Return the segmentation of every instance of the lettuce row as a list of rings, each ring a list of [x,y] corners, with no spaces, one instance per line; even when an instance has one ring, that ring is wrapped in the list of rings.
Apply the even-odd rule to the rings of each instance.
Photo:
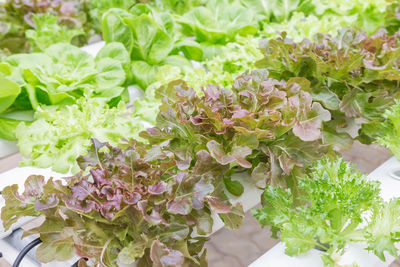
[[[33,0],[5,0],[0,3],[0,54],[20,53],[29,52],[34,48],[36,50],[53,44],[57,42],[56,40],[65,40],[69,42],[74,38],[74,43],[78,45],[82,45],[88,41],[85,32],[90,30],[86,28],[87,24],[86,7],[81,1],[73,0],[65,0],[59,1],[43,0],[39,1]]]
[[[76,47],[65,43],[59,43],[49,47],[42,53],[18,54],[7,57],[0,64],[0,77],[2,84],[0,91],[0,114],[13,111],[37,109],[42,105],[54,105],[58,106],[74,104],[79,98],[84,97],[88,98],[93,97],[109,101],[112,103],[128,99],[125,84],[127,78],[126,70],[130,68],[130,62],[126,60],[127,52],[120,43],[111,43],[105,46],[95,58]],[[11,132],[6,136],[1,134],[0,138],[16,139]]]
[[[322,144],[321,135],[321,129],[324,121],[330,120],[330,113],[317,102],[313,102],[310,92],[310,84],[305,78],[293,78],[286,82],[270,78],[266,70],[257,70],[249,74],[238,77],[234,82],[232,90],[224,89],[214,85],[209,85],[200,96],[182,81],[176,81],[172,82],[160,92],[163,102],[160,107],[160,112],[156,121],[156,127],[148,129],[139,135],[153,144],[161,144],[167,142],[171,144],[168,149],[180,156],[181,162],[187,162],[196,157],[197,150],[206,150],[218,163],[228,166],[233,171],[244,169],[251,174],[253,182],[261,187],[265,186],[267,176],[272,184],[294,185],[292,179],[301,172],[301,168],[307,166],[329,150],[329,146]]]
[[[241,204],[232,205],[215,194],[214,189],[220,186],[220,175],[226,168],[214,161],[206,150],[198,151],[196,161],[185,166],[180,163],[179,156],[159,146],[149,147],[136,141],[124,144],[122,149],[93,139],[89,154],[76,160],[82,170],[78,174],[60,181],[33,175],[26,180],[24,193],[20,194],[16,185],[6,187],[2,192],[6,205],[2,208],[1,217],[6,228],[23,216],[42,216],[46,219],[40,226],[25,232],[24,236],[38,234],[43,242],[38,248],[36,254],[39,260],[46,263],[56,260],[63,261],[70,259],[76,254],[90,260],[86,263],[82,258],[79,266],[119,266],[118,264],[131,264],[137,261],[138,266],[207,266],[206,255],[203,246],[212,230],[213,222],[212,212],[218,214],[229,227],[236,229],[244,216]]]
[[[370,37],[363,33],[349,29],[343,29],[336,38],[326,34],[318,34],[315,42],[304,40],[298,43],[294,42],[283,35],[279,38],[270,40],[264,46],[265,55],[264,59],[258,62],[256,66],[268,69],[272,77],[278,79],[288,79],[292,77],[303,77],[311,82],[312,93],[314,101],[320,102],[324,108],[328,109],[334,119],[324,124],[323,131],[324,143],[342,143],[342,148],[346,148],[352,143],[351,139],[357,138],[364,143],[372,143],[379,132],[379,123],[384,120],[383,115],[386,109],[393,105],[399,94],[398,83],[400,77],[396,59],[400,51],[399,42],[399,34],[389,35],[383,30]]]

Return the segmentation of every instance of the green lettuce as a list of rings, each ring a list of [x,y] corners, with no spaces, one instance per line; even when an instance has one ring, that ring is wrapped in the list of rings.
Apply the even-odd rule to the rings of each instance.
[[[242,37],[238,36],[236,42],[231,42],[221,48],[221,54],[220,54],[209,60],[204,60],[200,66],[198,63],[196,67],[186,68],[181,68],[168,65],[160,67],[156,75],[157,82],[149,87],[166,85],[171,81],[180,79],[185,81],[187,85],[195,89],[196,93],[202,93],[201,88],[211,84],[218,85],[227,89],[231,89],[234,81],[239,76],[255,69],[255,63],[263,57],[262,52],[259,47],[260,39],[252,37]]]
[[[241,0],[242,4],[255,12],[260,25],[261,32],[268,37],[274,37],[282,32],[286,32],[288,37],[292,38],[296,41],[300,41],[305,38],[312,39],[316,33],[326,33],[334,35],[342,28],[347,27],[354,27],[363,30],[369,34],[373,34],[381,27],[385,26],[386,15],[391,11],[387,9],[390,1],[382,0],[375,1],[371,0],[365,1],[360,0],[348,2],[341,0],[328,1],[328,0],[319,1],[297,0],[275,0],[271,1],[265,0],[258,1],[250,0]]]
[[[282,32],[286,32],[287,36],[298,42],[302,41],[304,38],[313,39],[317,33],[326,33],[332,35],[336,35],[338,30],[355,24],[357,20],[357,15],[347,16],[342,16],[344,17],[329,14],[325,15],[320,18],[312,14],[307,16],[300,12],[294,12],[290,19],[290,20],[277,23],[265,23],[263,27],[263,33],[265,36],[274,38],[278,34]]]
[[[18,109],[23,106],[27,109],[31,108],[35,109],[40,104],[52,105],[61,104],[72,104],[79,98],[83,96],[89,97],[93,96],[102,97],[109,100],[115,98],[121,98],[125,88],[126,74],[125,70],[130,68],[129,62],[126,61],[127,52],[121,44],[117,43],[111,43],[104,47],[95,58],[76,47],[66,43],[60,43],[48,47],[43,53],[21,54],[17,54],[6,58],[1,65],[0,72],[3,78],[7,80],[7,84],[18,84],[20,89],[8,90],[10,93],[15,92],[20,92],[15,100],[17,105],[13,107],[7,106],[13,109]],[[14,99],[8,97],[8,101]]]
[[[26,157],[19,163],[23,166],[35,166],[43,168],[51,167],[55,172],[66,173],[71,170],[74,172],[78,169],[76,158],[87,153],[87,151],[90,146],[90,138],[96,138],[103,142],[109,142],[115,145],[119,144],[122,138],[133,138],[138,139],[138,133],[144,129],[142,121],[135,116],[130,110],[126,109],[124,103],[120,102],[117,107],[111,108],[99,98],[83,99],[78,100],[76,104],[65,106],[41,106],[36,110],[34,122],[29,125],[22,123],[17,126],[16,135],[21,154]]]
[[[0,76],[0,85],[1,83],[0,92],[0,113],[2,113],[8,109],[14,102],[18,96],[21,92],[21,89],[19,85],[13,81],[2,76]]]
[[[196,42],[200,43],[203,51],[203,59],[211,59],[220,53],[222,48],[226,43],[235,41],[237,35],[245,36],[248,35],[255,35],[258,31],[258,27],[257,22],[254,17],[254,13],[249,9],[244,7],[237,1],[227,1],[229,0],[217,1],[207,1],[207,5],[194,8],[182,16],[177,18],[177,22],[182,26],[183,33],[187,36],[195,38]]]
[[[120,9],[112,9],[103,15],[103,37],[106,42],[118,42],[122,43],[130,54],[133,78],[133,82],[139,85],[142,89],[146,89],[148,86],[156,81],[155,77],[160,66],[167,65],[179,66],[180,68],[192,67],[188,59],[197,59],[202,57],[202,51],[196,42],[184,39],[178,30],[171,15],[165,12],[159,12],[144,4],[137,4],[128,11]],[[181,51],[185,56],[178,55]]]
[[[396,103],[389,109],[385,111],[383,115],[386,121],[381,122],[379,126],[380,131],[377,137],[377,142],[385,146],[390,149],[395,156],[400,160],[400,137],[399,139],[400,133],[400,101],[396,99]]]
[[[167,11],[173,13],[182,15],[194,8],[205,4],[208,1],[204,0],[154,0],[149,3],[150,4],[154,7],[160,10]]]
[[[373,251],[382,261],[386,260],[383,252],[387,251],[396,258],[398,254],[394,244],[399,241],[400,225],[397,214],[400,208],[400,199],[394,199],[389,202],[384,202],[379,196],[380,190],[378,181],[369,180],[366,176],[357,171],[348,163],[341,159],[331,160],[324,158],[314,164],[309,175],[299,179],[299,188],[302,192],[301,197],[296,197],[291,190],[279,187],[267,186],[263,200],[263,208],[252,211],[262,226],[271,226],[273,237],[277,238],[277,233],[280,232],[280,239],[286,245],[285,253],[290,256],[296,256],[315,248],[323,251],[322,258],[325,266],[334,266],[345,251],[347,245],[352,242],[366,242],[368,245],[367,249]]]
[[[28,39],[33,51],[43,51],[47,48],[52,45],[56,42],[71,43],[72,39],[81,35],[84,35],[85,33],[82,29],[78,29],[74,28],[70,29],[63,25],[58,24],[57,17],[51,14],[38,14],[33,16],[33,21],[36,27],[34,29],[30,29],[25,32],[27,40]]]
[[[109,9],[114,8],[120,8],[124,10],[127,10],[134,5],[138,1],[134,0],[88,0],[88,1],[90,8],[88,12],[92,21],[92,23],[93,27],[96,31],[101,32],[102,22],[102,18],[105,12],[106,13]]]

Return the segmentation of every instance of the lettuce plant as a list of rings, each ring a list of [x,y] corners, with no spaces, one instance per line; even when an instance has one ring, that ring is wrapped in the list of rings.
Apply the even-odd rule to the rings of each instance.
[[[397,257],[398,253],[394,245],[398,241],[400,222],[397,213],[400,208],[400,199],[394,199],[389,202],[384,202],[379,196],[380,189],[377,181],[368,180],[366,176],[353,169],[350,164],[341,159],[331,160],[324,158],[314,164],[309,176],[299,179],[299,188],[303,193],[301,197],[296,197],[290,190],[279,187],[268,186],[264,194],[264,208],[252,211],[262,226],[271,226],[273,237],[277,238],[277,233],[280,232],[280,238],[286,247],[285,253],[290,256],[296,256],[306,252],[313,248],[317,248],[323,251],[322,258],[325,266],[334,266],[339,256],[345,252],[346,245],[352,242],[366,242],[368,245],[367,249],[373,251],[381,260],[385,260],[384,250]]]
[[[149,86],[147,90],[153,90],[154,87],[160,87],[167,84],[172,81],[177,80],[184,80],[188,86],[192,87],[196,92],[201,94],[201,88],[210,84],[215,84],[227,89],[231,89],[236,78],[247,71],[255,70],[255,63],[259,60],[263,58],[263,54],[259,47],[260,39],[252,37],[237,37],[237,41],[229,43],[220,49],[222,53],[209,60],[204,61],[195,67],[187,68],[181,68],[174,66],[168,65],[160,67],[156,75],[156,82]]]
[[[312,39],[316,33],[328,33],[334,35],[343,27],[353,27],[361,29],[369,34],[373,34],[381,27],[385,25],[386,15],[392,11],[388,9],[389,1],[383,0],[370,0],[366,1],[358,0],[349,2],[341,0],[328,1],[328,0],[317,1],[313,0],[287,0],[283,1],[279,0],[241,0],[242,5],[254,12],[262,34],[268,37],[273,37],[285,31],[290,38],[300,41],[306,38]]]
[[[45,106],[41,107],[36,111],[34,120],[31,124],[22,123],[16,126],[16,136],[21,154],[27,157],[19,163],[23,166],[35,166],[43,168],[47,168],[51,167],[55,172],[66,173],[71,170],[74,172],[78,170],[78,166],[75,160],[81,155],[85,155],[90,147],[90,139],[95,138],[103,142],[108,142],[114,145],[120,144],[122,138],[138,138],[138,133],[146,128],[141,120],[137,119],[134,113],[125,107],[124,103],[121,101],[117,107],[111,108],[100,99],[93,98],[87,99],[82,98],[78,100],[76,104],[64,106]]]
[[[88,0],[90,7],[89,14],[92,21],[93,27],[96,31],[101,31],[102,17],[109,9],[114,8],[120,8],[126,10],[127,10],[134,5],[138,1],[134,0]]]
[[[84,34],[84,31],[81,29],[70,29],[66,26],[57,24],[57,17],[51,14],[37,14],[33,16],[33,21],[35,24],[35,29],[26,30],[26,37],[29,41],[31,47],[33,51],[43,51],[47,48],[52,45],[56,42],[71,43],[74,38]]]
[[[233,171],[243,168],[250,170],[253,182],[261,187],[265,186],[266,180],[263,174],[267,174],[271,182],[275,184],[285,184],[285,177],[291,174],[293,170],[307,165],[319,157],[328,149],[321,144],[321,134],[322,122],[330,119],[330,113],[322,107],[320,103],[313,103],[310,92],[309,81],[303,78],[293,78],[286,82],[269,78],[267,70],[258,70],[246,75],[242,75],[235,80],[232,90],[224,89],[214,85],[209,85],[203,92],[203,96],[199,96],[193,89],[186,86],[184,82],[180,81],[171,82],[162,93],[164,102],[160,107],[160,111],[155,128],[151,128],[140,134],[152,144],[160,144],[168,141],[170,150],[177,154],[183,162],[190,162],[199,150],[206,150],[218,163],[228,166]],[[228,191],[232,190],[230,183],[226,183]]]
[[[6,53],[29,52],[31,48],[28,41],[25,31],[38,27],[34,18],[34,14],[51,14],[57,17],[57,22],[71,29],[71,33],[67,29],[68,34],[71,34],[84,25],[87,19],[85,12],[85,5],[82,4],[81,1],[73,0],[53,1],[49,0],[5,0],[0,3],[0,49],[4,49]],[[50,36],[54,37],[52,45],[58,39],[59,35],[57,30],[53,36],[51,32],[47,32],[45,39],[50,40]]]
[[[45,221],[38,227],[28,231],[23,235],[39,234],[43,243],[37,248],[37,258],[46,264],[55,260],[64,261],[76,255],[89,259],[87,263],[81,260],[82,266],[116,266],[120,263],[129,264],[135,262],[140,266],[207,266],[203,244],[207,239],[205,235],[211,233],[213,222],[211,211],[226,217],[231,224],[237,219],[238,207],[228,206],[226,202],[213,195],[214,183],[224,166],[217,164],[205,150],[199,151],[197,159],[190,167],[179,164],[175,155],[158,146],[148,147],[135,141],[126,144],[123,149],[93,140],[93,145],[88,155],[79,158],[78,163],[81,168],[81,172],[62,181],[50,179],[46,182],[43,176],[30,176],[25,183],[25,191],[20,195],[17,185],[7,186],[2,193],[6,203],[0,214],[6,229],[22,216],[44,216]]]
[[[393,34],[397,32],[399,28],[400,24],[400,3],[397,1],[388,1],[388,5],[387,7],[385,21],[384,26],[387,31],[391,34]]]
[[[170,12],[181,15],[184,14],[194,8],[205,4],[208,1],[204,0],[154,0],[149,3],[154,7],[161,10]]]
[[[128,11],[120,9],[112,9],[103,15],[103,37],[106,42],[119,42],[123,44],[129,53],[132,61],[132,67],[133,81],[144,89],[155,81],[155,76],[160,66],[165,65],[179,66],[180,68],[191,67],[189,59],[197,60],[202,57],[202,50],[196,42],[185,39],[176,28],[175,22],[169,13],[156,11],[148,5],[142,4],[137,4]],[[179,55],[181,51],[185,56]]]
[[[130,66],[127,50],[119,43],[111,43],[105,46],[95,58],[76,47],[66,43],[60,43],[51,46],[42,53],[18,54],[7,57],[0,65],[0,79],[3,85],[0,91],[0,113],[17,110],[37,109],[41,105],[57,105],[74,104],[80,97],[95,97],[103,99],[117,104],[120,100],[127,100],[125,83]],[[4,135],[0,135],[1,138],[16,139]],[[0,122],[3,126],[3,121]]]
[[[109,99],[120,96],[124,89],[124,85],[126,78],[126,74],[124,68],[126,61],[125,57],[127,53],[123,46],[117,43],[109,44],[100,51],[96,58],[81,50],[77,47],[64,43],[60,43],[51,46],[42,53],[22,54],[13,55],[5,59],[2,64],[1,73],[4,78],[18,83],[21,88],[21,98],[28,96],[30,103],[26,104],[34,109],[40,104],[45,104],[50,105],[64,103],[74,103],[76,99],[82,96],[94,96],[103,97]]]
[[[297,43],[287,39],[284,34],[281,38],[270,40],[265,47],[265,58],[255,66],[267,68],[275,79],[287,79],[291,77],[304,77],[311,81],[313,99],[319,102],[326,108],[330,110],[332,115],[335,119],[325,125],[324,130],[324,138],[326,143],[335,143],[351,144],[351,139],[357,137],[361,142],[370,143],[378,131],[379,122],[383,120],[382,116],[385,110],[393,104],[398,95],[399,70],[396,59],[399,52],[399,34],[389,35],[381,31],[370,37],[363,33],[354,30],[344,29],[339,34],[337,39],[325,34],[319,34],[314,42],[307,40]]]
[[[213,1],[207,1],[205,6],[196,7],[186,13],[180,17],[177,18],[177,22],[182,26],[182,31],[186,36],[195,37],[196,42],[200,43],[203,51],[203,59],[210,59],[221,53],[220,48],[229,42],[235,41],[236,36],[240,35],[244,36],[249,35],[255,35],[258,31],[257,22],[254,18],[254,14],[251,10],[244,7],[237,1],[229,1],[225,0],[221,1]]]

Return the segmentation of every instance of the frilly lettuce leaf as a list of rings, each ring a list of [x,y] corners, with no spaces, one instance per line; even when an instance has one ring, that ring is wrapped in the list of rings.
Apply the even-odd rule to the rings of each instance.
[[[320,146],[322,122],[330,118],[330,113],[318,103],[312,103],[309,82],[303,78],[293,78],[286,82],[272,79],[268,77],[268,72],[264,70],[257,70],[249,74],[240,76],[234,81],[232,90],[225,89],[214,85],[208,85],[201,94],[197,94],[194,89],[189,87],[182,81],[173,81],[159,93],[163,103],[160,107],[160,111],[155,128],[151,128],[140,134],[152,144],[160,144],[166,141],[173,144],[170,149],[180,155],[183,161],[193,158],[198,150],[204,149],[220,164],[228,166],[233,169],[240,168],[252,170],[261,162],[268,164],[268,168],[259,167],[258,170],[271,173],[269,177],[272,181],[286,184],[280,174],[284,173],[290,175],[294,166],[302,167],[310,162],[310,156],[318,158],[315,154],[326,152],[326,147]],[[286,139],[303,148],[308,147],[302,151],[291,148],[285,149],[283,144]],[[306,160],[301,157],[307,154]],[[256,177],[257,183],[262,184]],[[260,177],[256,172],[255,176]]]
[[[400,140],[399,136],[400,132],[400,101],[397,100],[395,104],[389,109],[384,112],[384,116],[385,120],[377,126],[379,134],[377,137],[377,142],[388,147],[397,158],[400,158]]]
[[[1,216],[6,229],[23,216],[42,216],[46,219],[40,226],[25,232],[24,236],[38,234],[43,242],[37,249],[37,258],[42,262],[47,263],[56,260],[66,261],[76,254],[83,258],[89,259],[92,264],[117,267],[119,263],[131,264],[138,260],[141,266],[206,266],[204,243],[207,239],[206,235],[211,233],[213,222],[211,211],[219,214],[228,227],[237,229],[244,215],[240,203],[230,207],[229,202],[217,197],[214,192],[218,182],[217,177],[227,168],[216,163],[205,150],[197,152],[197,160],[185,167],[179,163],[179,155],[173,154],[159,146],[148,146],[133,140],[115,147],[92,138],[92,144],[87,155],[78,158],[78,163],[81,169],[77,175],[61,180],[46,179],[41,176],[30,176],[25,183],[25,190],[19,193],[17,185],[8,186],[3,191],[5,205],[2,209]]]
[[[74,46],[66,43],[60,43],[48,47],[43,53],[21,54],[17,54],[6,58],[0,65],[0,72],[5,84],[9,85],[14,84],[12,91],[11,87],[7,90],[10,95],[7,99],[8,107],[4,107],[12,109],[35,109],[41,104],[49,105],[68,104],[74,104],[81,96],[90,97],[96,96],[109,100],[118,98],[122,100],[126,78],[128,78],[131,63],[125,58],[128,54],[123,46],[117,43],[112,43],[108,44],[101,50],[96,58]],[[12,99],[15,99],[15,106],[9,106],[13,103]],[[16,82],[19,88],[15,87]],[[1,110],[2,113],[5,109]]]
[[[286,248],[285,253],[291,256],[296,256],[306,252],[313,248],[317,248],[323,251],[322,256],[323,261],[326,266],[336,266],[335,263],[345,251],[346,245],[352,242],[367,242],[369,245],[368,249],[373,251],[384,261],[383,251],[387,251],[394,255],[398,254],[394,246],[400,230],[398,220],[393,217],[400,207],[398,198],[386,204],[379,196],[380,191],[379,182],[370,180],[359,172],[353,169],[351,165],[341,159],[330,160],[325,157],[314,164],[308,176],[299,179],[299,185],[302,195],[296,197],[291,190],[285,190],[280,187],[268,186],[264,194],[264,207],[252,212],[262,226],[271,226],[273,237],[277,238],[277,233],[281,232],[280,237]],[[371,217],[363,224],[367,216]]]
[[[50,167],[55,171],[62,173],[66,173],[70,170],[75,171],[77,170],[76,158],[80,155],[85,155],[90,145],[90,138],[96,138],[102,141],[111,143],[115,145],[121,142],[121,138],[138,138],[138,133],[145,128],[140,119],[137,119],[133,113],[126,108],[122,102],[116,107],[110,108],[103,100],[96,98],[91,99],[79,99],[77,103],[69,106],[47,106],[39,107],[35,114],[35,120],[30,126],[23,123],[18,126],[16,130],[16,135],[21,154],[27,157],[21,161],[20,165],[24,165],[36,166],[44,168]]]
[[[400,211],[400,198],[394,198],[389,201],[382,204],[374,209],[372,214],[368,221],[368,225],[366,228],[366,232],[368,243],[368,247],[367,249],[372,251],[384,262],[386,257],[385,258],[384,252],[388,252],[391,256],[398,257],[398,250],[395,246],[395,243],[399,242],[400,230],[400,221],[397,215]]]
[[[202,45],[203,53],[203,59],[211,59],[220,53],[221,45],[234,41],[237,35],[254,35],[258,32],[257,22],[254,18],[254,13],[249,9],[243,6],[237,1],[227,1],[208,1],[205,6],[196,7],[176,19],[177,21],[182,27],[183,32],[186,36],[195,37],[196,41]]]
[[[33,21],[36,27],[25,32],[26,38],[28,39],[33,51],[44,51],[48,47],[54,44],[56,39],[58,43],[59,42],[71,43],[72,39],[80,35],[84,35],[86,33],[81,29],[73,28],[69,29],[69,28],[63,25],[58,24],[57,17],[51,14],[38,14],[33,16]]]
[[[236,42],[232,42],[221,48],[221,53],[209,60],[207,60],[201,63],[194,63],[192,67],[181,68],[169,65],[161,66],[156,74],[157,86],[166,85],[171,81],[181,79],[185,81],[187,85],[195,89],[197,93],[202,94],[201,88],[211,84],[218,85],[227,89],[231,89],[233,85],[233,81],[240,75],[251,70],[255,69],[254,65],[256,61],[262,59],[263,55],[259,47],[260,38],[251,37],[242,37],[238,36]]]
[[[351,139],[357,138],[364,143],[370,143],[376,136],[378,131],[375,125],[384,120],[383,115],[386,109],[393,104],[399,93],[397,86],[400,72],[393,60],[400,52],[398,47],[399,39],[398,34],[389,35],[382,30],[370,37],[363,33],[349,29],[343,29],[336,38],[326,34],[318,34],[314,42],[307,40],[299,42],[294,42],[283,35],[279,38],[270,40],[265,45],[264,50],[266,55],[264,59],[256,63],[256,67],[266,67],[270,72],[272,77],[279,79],[287,79],[291,77],[303,77],[313,82],[312,91],[313,99],[321,103],[323,107],[329,109],[334,119],[328,123],[324,123],[324,141],[328,144],[336,143],[351,144]]]

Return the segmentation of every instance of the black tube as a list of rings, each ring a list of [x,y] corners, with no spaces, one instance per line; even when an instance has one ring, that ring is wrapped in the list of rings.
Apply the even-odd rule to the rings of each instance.
[[[18,255],[12,266],[13,267],[19,267],[20,264],[23,259],[28,252],[33,248],[43,242],[39,239],[41,238],[37,238],[23,248],[21,252]]]

